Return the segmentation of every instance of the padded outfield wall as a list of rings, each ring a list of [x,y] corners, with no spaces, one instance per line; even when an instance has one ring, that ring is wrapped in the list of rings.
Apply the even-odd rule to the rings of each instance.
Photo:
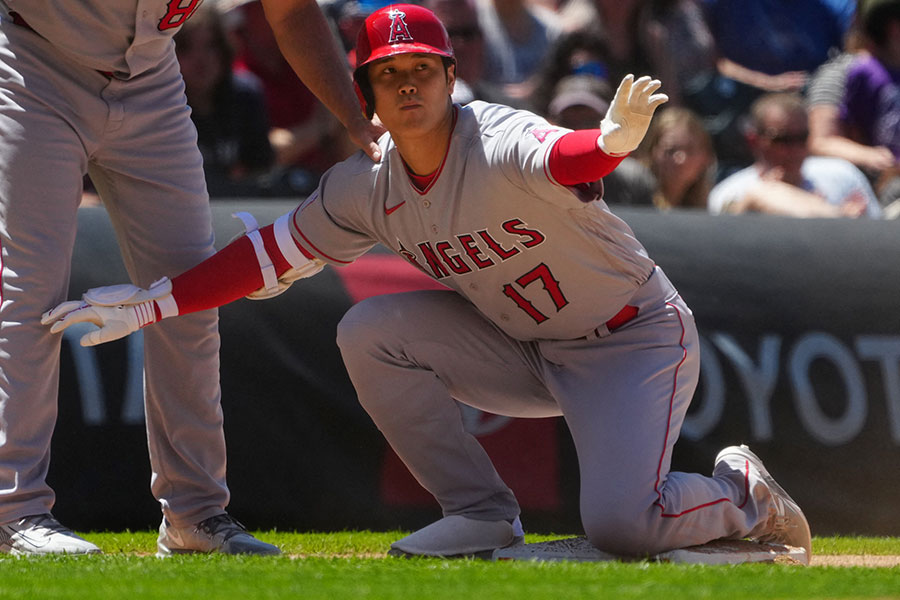
[[[806,511],[814,534],[900,535],[900,511],[896,499],[900,477],[900,222],[796,220],[762,216],[721,217],[618,209],[694,310],[702,338],[701,384],[675,450],[673,469],[709,472],[716,452],[725,445],[748,442]],[[349,267],[330,268],[269,301],[242,300],[220,309],[222,387],[229,458],[230,511],[250,527],[306,530],[416,528],[439,516],[435,502],[413,481],[358,404],[334,341],[337,322],[353,303],[369,295],[437,285],[397,256],[382,250],[372,252]],[[50,480],[57,492],[56,517],[78,529],[141,529],[157,526],[160,512],[150,493],[141,393],[141,335],[88,350],[77,345],[78,332],[69,332],[63,346],[59,421],[54,439]],[[579,532],[577,471],[572,447],[562,419],[513,420],[467,409],[462,413],[520,499],[525,527],[533,531]],[[70,298],[90,287],[127,281],[109,222],[102,208],[81,209]],[[240,223],[229,216],[236,210],[250,210],[264,225],[293,207],[292,202],[250,200],[213,202],[215,225],[220,247],[240,231]]]

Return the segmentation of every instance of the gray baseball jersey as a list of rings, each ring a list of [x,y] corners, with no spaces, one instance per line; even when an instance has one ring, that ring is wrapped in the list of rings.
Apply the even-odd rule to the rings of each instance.
[[[347,264],[378,242],[399,253],[430,275],[466,297],[488,318],[515,339],[570,339],[586,335],[615,315],[653,271],[653,263],[626,223],[610,212],[604,203],[555,182],[547,167],[548,152],[556,140],[568,130],[553,127],[533,113],[476,101],[459,110],[448,154],[433,185],[424,193],[413,186],[388,136],[382,141],[385,160],[374,166],[362,156],[324,175],[316,195],[302,206],[294,219],[296,240],[314,254],[334,264]]]
[[[519,506],[476,439],[464,429],[456,400],[492,413],[521,417],[564,416],[573,438],[579,461],[582,521],[589,539],[603,550],[629,554],[651,553],[749,533],[767,520],[772,501],[763,484],[733,470],[713,477],[669,471],[672,451],[699,377],[699,341],[691,312],[622,220],[611,214],[602,200],[582,197],[578,189],[558,185],[548,170],[548,153],[564,132],[531,113],[475,101],[460,108],[445,161],[425,192],[413,187],[390,137],[381,139],[384,157],[380,165],[358,157],[333,168],[323,179],[316,193],[285,219],[295,241],[312,254],[337,266],[349,262],[380,241],[456,292],[431,290],[373,297],[352,306],[339,325],[337,341],[361,403],[415,477],[437,499],[445,515],[461,514],[473,519],[514,521]],[[609,321],[627,306],[637,315],[624,325]]]
[[[200,1],[196,0],[6,0],[0,6],[0,241],[2,248],[2,283],[0,367],[0,523],[51,510],[55,497],[45,480],[56,413],[60,339],[39,323],[42,312],[66,298],[84,173],[89,172],[116,229],[126,267],[133,282],[145,288],[163,273],[180,273],[214,252],[211,220],[201,158],[174,50],[173,34]],[[230,497],[225,484],[225,450],[219,390],[217,312],[207,311],[166,322],[144,332],[145,398],[153,490],[168,520],[185,527],[222,512]]]
[[[169,57],[173,49],[172,37],[203,0],[130,0],[73,2],[65,0],[3,0],[8,10],[16,13],[39,35],[53,44],[55,50],[84,66],[103,72],[113,73],[121,79],[135,77],[157,66]]]

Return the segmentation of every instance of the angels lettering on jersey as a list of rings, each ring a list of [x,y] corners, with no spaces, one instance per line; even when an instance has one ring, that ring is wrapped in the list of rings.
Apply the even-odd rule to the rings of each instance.
[[[454,275],[463,275],[487,269],[523,253],[546,242],[547,236],[538,230],[528,226],[520,219],[510,219],[501,224],[502,234],[494,235],[487,229],[455,235],[453,240],[443,240],[435,242],[425,241],[417,243],[416,248],[421,254],[424,265],[420,263],[418,255],[407,248],[398,240],[397,252],[421,270],[439,280]],[[541,262],[517,278],[503,285],[500,289],[504,295],[528,315],[537,325],[546,322],[550,317],[537,308],[534,303],[523,295],[524,288],[536,282],[541,282],[544,290],[549,296],[557,313],[570,304],[563,292],[559,281],[553,274],[547,264]]]
[[[395,251],[423,271],[438,280],[448,277],[452,274],[461,275],[486,269],[546,242],[547,236],[540,231],[529,226],[520,219],[510,219],[500,224],[499,231],[491,232],[487,228],[472,232],[456,234],[453,238],[435,242],[423,241],[416,243],[414,249],[407,248],[399,239]]]

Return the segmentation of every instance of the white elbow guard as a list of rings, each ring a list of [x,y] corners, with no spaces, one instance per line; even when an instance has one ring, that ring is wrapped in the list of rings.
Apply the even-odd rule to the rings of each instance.
[[[246,212],[236,212],[232,216],[241,220],[245,226],[246,234],[253,246],[259,263],[264,283],[263,287],[247,295],[248,299],[259,300],[268,299],[279,295],[288,289],[292,283],[298,279],[311,276],[322,270],[324,263],[318,259],[309,259],[298,250],[288,229],[287,224],[288,215],[284,215],[277,220],[274,227],[274,231],[277,244],[283,255],[293,267],[278,277],[271,259],[266,251],[257,223],[253,216]]]

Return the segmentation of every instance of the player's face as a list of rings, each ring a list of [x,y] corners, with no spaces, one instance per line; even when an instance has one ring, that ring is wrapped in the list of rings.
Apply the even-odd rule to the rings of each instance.
[[[450,118],[450,98],[455,80],[453,66],[446,72],[440,56],[429,54],[400,54],[375,61],[369,65],[368,75],[375,101],[375,110],[383,124],[394,136],[405,135],[428,134],[438,128]]]

